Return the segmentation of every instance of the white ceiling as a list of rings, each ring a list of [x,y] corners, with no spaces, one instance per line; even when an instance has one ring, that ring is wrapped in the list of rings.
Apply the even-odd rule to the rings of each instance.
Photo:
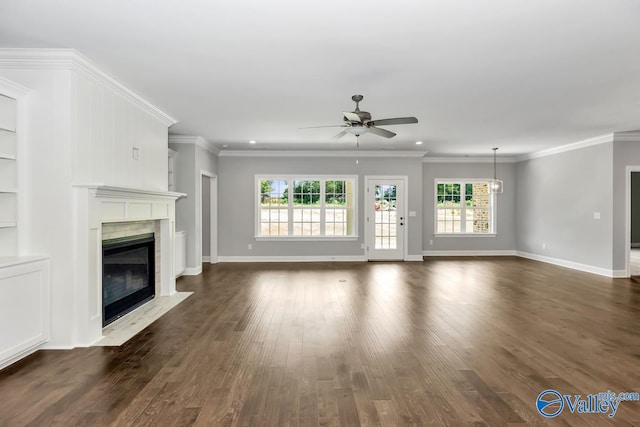
[[[419,124],[387,127],[399,135],[389,140],[371,135],[360,137],[360,148],[371,149],[429,150],[430,155],[491,155],[491,147],[500,147],[500,155],[516,155],[570,143],[617,131],[640,129],[640,0],[402,0],[392,1],[216,0],[91,0],[1,0],[0,5],[0,47],[43,47],[76,49],[126,85],[180,121],[170,133],[201,136],[226,149],[355,149],[355,136],[348,135],[337,142],[329,140],[339,129],[297,129],[301,127],[342,123],[341,112],[354,110],[351,95],[358,93],[365,97],[360,107],[378,118],[417,116]],[[249,147],[248,140],[255,140],[259,143]]]

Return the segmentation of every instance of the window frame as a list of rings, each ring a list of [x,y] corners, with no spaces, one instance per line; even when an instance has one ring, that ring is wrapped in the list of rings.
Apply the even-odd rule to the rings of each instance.
[[[254,187],[255,191],[254,200],[254,237],[256,241],[354,241],[359,239],[358,216],[358,175],[336,175],[330,174],[315,175],[281,174],[256,174],[254,177]],[[324,230],[324,222],[326,217],[325,196],[326,181],[352,181],[353,195],[352,196],[353,200],[352,207],[353,213],[352,234],[343,236],[327,235],[305,236],[296,236],[292,235],[280,236],[264,236],[260,234],[261,228],[261,206],[260,201],[262,192],[260,182],[263,180],[280,180],[288,183],[291,192],[293,187],[290,184],[294,181],[320,181],[320,206],[318,207],[321,211],[321,230]],[[293,222],[293,197],[289,197],[287,210],[289,230],[291,230]]]
[[[434,181],[434,192],[433,196],[434,208],[434,236],[445,237],[495,237],[497,234],[497,200],[496,193],[491,191],[491,183],[492,179],[488,178],[484,179],[472,178],[436,178]],[[464,232],[438,232],[438,184],[460,184],[462,189],[466,190],[466,184],[479,184],[477,183],[487,184],[489,191],[489,232],[485,233],[471,232],[466,231]],[[466,208],[464,201],[465,192],[461,190],[461,219],[465,218]],[[464,223],[464,219],[460,220]]]

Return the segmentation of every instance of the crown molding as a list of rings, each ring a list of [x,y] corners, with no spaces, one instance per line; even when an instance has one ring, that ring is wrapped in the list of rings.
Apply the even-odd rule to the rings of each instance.
[[[379,151],[353,151],[355,150],[333,151],[275,150],[249,151],[251,150],[224,150],[219,152],[219,157],[301,157],[308,158],[312,157],[321,158],[404,158],[422,158],[428,152],[402,151],[393,151],[389,150]]]
[[[183,144],[192,144],[197,145],[215,155],[219,155],[220,151],[214,144],[204,138],[200,136],[180,135],[169,135],[168,143]]]
[[[0,77],[0,86],[4,95],[6,95],[15,99],[24,96],[28,95],[31,91],[27,88],[16,83],[1,76]]]
[[[167,114],[100,69],[97,65],[74,49],[38,49],[0,48],[0,68],[13,69],[34,69],[67,70],[73,71],[109,88],[122,96],[130,102],[148,112],[163,122],[169,127],[178,121],[174,118]]]
[[[613,138],[615,142],[635,142],[640,141],[640,130],[636,130],[634,131],[620,132],[614,133]]]
[[[424,157],[422,161],[424,163],[493,163],[493,157],[428,157]],[[497,163],[513,163],[517,162],[517,158],[513,157],[497,157],[496,160]]]
[[[610,143],[614,141],[614,134],[612,133],[591,138],[577,142],[530,153],[517,157],[518,162],[554,155],[566,152],[580,149],[592,146],[606,143]]]

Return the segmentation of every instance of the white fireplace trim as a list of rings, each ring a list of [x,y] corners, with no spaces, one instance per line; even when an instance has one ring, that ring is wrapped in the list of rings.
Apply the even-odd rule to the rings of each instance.
[[[102,338],[102,223],[141,221],[154,220],[160,223],[160,235],[155,237],[160,246],[160,277],[159,296],[170,296],[176,292],[174,266],[175,200],[185,195],[180,193],[96,185],[75,185],[74,190],[74,200],[76,205],[74,222],[76,226],[74,257],[76,261],[75,281],[75,346],[88,346]]]

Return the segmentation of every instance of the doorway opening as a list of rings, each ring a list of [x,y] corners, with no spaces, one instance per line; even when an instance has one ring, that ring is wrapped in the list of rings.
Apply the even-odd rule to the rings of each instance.
[[[629,277],[640,276],[640,167],[628,167],[628,191],[629,193],[627,239],[627,272]]]
[[[200,226],[198,230],[198,235],[200,243],[200,251],[202,262],[211,263],[218,263],[217,222],[217,178],[215,175],[205,171],[201,171],[200,212],[199,214]]]

